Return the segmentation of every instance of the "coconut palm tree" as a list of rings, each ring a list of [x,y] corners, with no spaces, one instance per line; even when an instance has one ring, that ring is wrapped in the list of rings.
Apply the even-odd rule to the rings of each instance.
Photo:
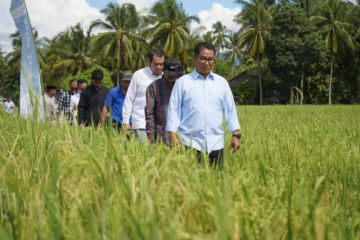
[[[245,48],[245,54],[249,57],[256,59],[257,67],[257,72],[259,88],[260,96],[260,105],[262,105],[262,99],[263,101],[262,92],[261,67],[261,61],[265,54],[266,40],[269,38],[270,34],[272,19],[271,9],[266,4],[265,0],[251,0],[250,2],[242,0],[236,0],[235,2],[242,4],[244,7],[241,13],[237,16],[235,20],[240,23],[243,27],[240,32],[238,46],[240,49]]]
[[[330,55],[330,74],[328,102],[331,106],[332,102],[332,93],[333,71],[335,58],[340,49],[347,47],[352,50],[356,51],[358,46],[356,42],[348,31],[347,29],[351,27],[350,24],[341,21],[340,17],[343,6],[343,2],[340,0],[327,0],[322,8],[321,15],[311,17],[310,21],[320,27],[320,31],[325,35],[325,43],[326,47],[329,51]]]
[[[224,59],[231,62],[233,66],[238,64],[243,55],[240,47],[239,46],[239,34],[237,33],[231,33],[231,35],[229,35],[229,41],[225,48],[227,49],[224,53]]]
[[[154,5],[151,9],[147,21],[150,25],[147,31],[150,42],[152,46],[159,48],[159,47],[163,48],[165,52],[168,57],[176,57],[180,59],[185,62],[188,56],[187,47],[187,43],[190,39],[190,23],[194,21],[199,22],[198,18],[194,16],[188,16],[185,12],[181,3],[179,3],[175,0],[161,0]]]
[[[16,31],[16,32],[10,35],[10,36],[12,43],[12,48],[13,50],[9,53],[7,57],[9,60],[9,65],[13,72],[15,72],[20,73],[21,61],[21,48],[22,44],[21,35],[19,31]],[[35,44],[37,51],[38,59],[41,69],[45,69],[47,67],[45,58],[44,49],[45,49],[47,45],[49,40],[46,38],[39,38],[38,32],[37,30],[33,28],[33,35]]]
[[[105,21],[100,19],[96,20],[91,23],[89,33],[97,26],[108,31],[101,33],[94,37],[93,46],[93,54],[102,54],[102,59],[111,59],[111,71],[123,70],[132,67],[132,59],[138,54],[134,49],[134,44],[140,44],[146,48],[147,43],[143,37],[136,32],[137,28],[140,26],[141,18],[136,9],[135,5],[126,3],[120,6],[119,4],[113,3],[109,3],[106,8],[100,11],[105,14]]]
[[[204,31],[205,27],[203,26],[199,26],[199,27],[191,29],[190,33],[190,37],[188,41],[185,44],[185,49],[186,50],[182,51],[182,55],[179,58],[183,63],[185,67],[185,71],[187,72],[192,70],[193,68],[193,52],[195,44],[201,41],[202,41],[201,32]]]
[[[210,31],[206,32],[206,33],[202,35],[202,40],[206,42],[212,43],[213,45],[214,41],[214,37],[211,31]]]
[[[70,75],[74,76],[81,72],[85,71],[93,65],[93,61],[90,55],[90,37],[84,33],[84,30],[80,23],[79,23],[58,34],[52,41],[48,49],[47,54],[47,58],[50,68],[52,79],[57,79],[59,80],[65,78]]]
[[[213,34],[214,40],[213,42],[215,47],[217,50],[217,55],[219,56],[220,51],[222,50],[228,45],[229,41],[229,34],[232,32],[225,27],[220,21],[218,21],[212,25],[213,30],[211,33]]]

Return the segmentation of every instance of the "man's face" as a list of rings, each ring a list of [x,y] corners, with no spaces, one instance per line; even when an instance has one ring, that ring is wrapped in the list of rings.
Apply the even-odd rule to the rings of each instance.
[[[195,56],[194,61],[196,69],[201,75],[206,76],[211,72],[215,63],[215,55],[214,51],[207,49],[206,50],[205,48],[201,50],[198,56]]]
[[[93,84],[96,88],[101,87],[101,80],[97,79],[93,79],[92,82]]]
[[[75,93],[78,89],[78,83],[75,81],[74,81],[70,83],[70,89],[71,91],[75,91]]]
[[[87,86],[87,83],[82,83],[78,85],[78,89],[81,91],[85,90]]]
[[[152,71],[155,75],[159,75],[161,74],[163,70],[164,60],[164,56],[161,57],[154,55],[152,61],[150,63],[150,67]]]
[[[127,79],[123,79],[121,85],[121,89],[126,93],[128,89],[130,82],[131,81]]]
[[[164,73],[164,77],[165,81],[171,85],[174,85],[176,81],[179,77],[179,75],[174,72],[168,71],[165,70]]]
[[[56,96],[57,92],[56,93],[56,89],[52,89],[48,91],[48,95],[49,97],[53,97]]]

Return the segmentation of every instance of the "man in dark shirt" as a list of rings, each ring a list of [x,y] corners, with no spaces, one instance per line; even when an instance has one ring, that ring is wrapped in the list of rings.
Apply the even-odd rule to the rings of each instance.
[[[80,127],[88,126],[94,124],[96,127],[100,122],[100,117],[104,102],[104,100],[108,92],[108,88],[102,86],[101,82],[103,78],[103,71],[96,69],[91,73],[92,77],[92,84],[85,89],[85,90],[81,92],[80,98],[78,106],[78,123]]]
[[[146,125],[146,129],[148,140],[152,143],[159,141],[168,144],[168,140],[165,129],[166,125],[167,117],[167,111],[170,97],[172,89],[176,80],[183,75],[183,65],[178,59],[172,58],[164,61],[164,73],[163,77],[155,81],[148,86],[146,93],[146,104],[145,111]]]

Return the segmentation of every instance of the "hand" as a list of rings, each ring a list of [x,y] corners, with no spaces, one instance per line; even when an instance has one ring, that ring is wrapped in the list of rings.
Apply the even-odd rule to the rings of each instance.
[[[131,130],[131,128],[130,124],[124,123],[123,122],[122,127],[124,130]]]
[[[233,151],[234,152],[235,152],[240,149],[240,140],[236,137],[232,137],[231,143],[231,147]]]
[[[176,134],[177,133],[169,132],[170,147],[174,147],[179,144],[179,140]]]
[[[61,122],[60,119],[61,121],[61,116],[60,112],[57,112],[56,115],[56,119],[57,123],[61,123]]]

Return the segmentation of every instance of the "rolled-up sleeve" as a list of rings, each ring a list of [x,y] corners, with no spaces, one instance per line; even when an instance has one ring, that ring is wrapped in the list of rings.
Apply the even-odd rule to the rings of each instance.
[[[134,75],[132,79],[128,88],[124,102],[123,109],[122,108],[123,123],[128,124],[129,124],[132,111],[133,107],[133,103],[136,95],[137,85],[137,79],[135,75]]]
[[[168,109],[167,122],[166,127],[166,131],[171,132],[177,132],[178,129],[180,124],[182,107],[182,93],[181,95],[182,89],[182,81],[178,80],[173,87],[169,103]]]
[[[225,87],[225,93],[224,91],[225,96],[224,97],[224,112],[226,123],[227,121],[227,126],[230,132],[241,129],[240,128],[240,126],[236,109],[236,107],[233,95],[229,85],[227,84]]]

